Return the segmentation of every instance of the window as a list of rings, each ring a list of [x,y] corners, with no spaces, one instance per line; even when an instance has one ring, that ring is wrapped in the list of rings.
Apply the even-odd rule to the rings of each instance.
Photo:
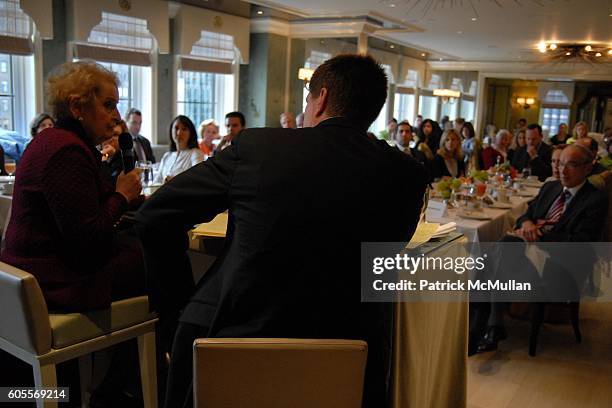
[[[205,72],[201,72],[183,71],[179,71],[177,94],[177,113],[189,117],[194,123],[197,129],[200,123],[207,119],[213,118],[218,125],[223,129],[225,114],[234,110],[234,75],[220,74]]]
[[[460,116],[465,119],[466,122],[473,122],[474,118],[474,102],[469,100],[462,99],[461,102],[461,111]]]
[[[378,116],[374,122],[373,122],[368,130],[378,136],[380,136],[380,132],[386,130],[387,126],[387,109],[388,105],[386,101]]]
[[[8,54],[0,54],[0,65],[6,64],[6,72],[0,72],[0,127],[7,130],[15,131],[21,135],[28,136],[29,132],[28,126],[30,121],[35,115],[34,65],[33,60],[33,56],[24,56]]]
[[[235,88],[236,74],[233,68],[238,56],[233,37],[230,35],[206,31],[201,31],[201,37],[192,47],[189,57],[192,65],[182,61],[181,68],[178,73],[177,92],[177,113],[189,117],[197,128],[202,121],[213,118],[220,127],[224,127],[225,115],[235,109]]]
[[[8,64],[5,62],[0,62],[0,72],[3,73],[7,73],[8,71]]]
[[[422,115],[423,119],[431,119],[436,120],[437,116],[437,112],[438,102],[437,97],[432,96],[420,95],[419,98],[419,109],[418,114]]]
[[[306,59],[304,67],[314,70],[320,65],[326,61],[332,58],[332,54],[324,52],[312,50],[309,58]],[[304,86],[303,93],[303,98],[302,111],[305,111],[306,105],[306,99],[309,91]]]
[[[394,117],[400,122],[403,120],[408,120],[412,125],[414,122],[415,94],[411,94],[395,93],[394,110]]]
[[[460,100],[456,99],[452,101],[454,102],[449,101],[445,103],[441,103],[441,111],[440,118],[446,115],[448,116],[451,121],[455,119],[457,117],[457,113],[459,105],[459,101]]]
[[[542,128],[543,133],[545,133],[551,136],[557,132],[559,124],[564,123],[569,124],[569,114],[570,110],[567,108],[549,108],[543,107],[540,112],[540,121]]]

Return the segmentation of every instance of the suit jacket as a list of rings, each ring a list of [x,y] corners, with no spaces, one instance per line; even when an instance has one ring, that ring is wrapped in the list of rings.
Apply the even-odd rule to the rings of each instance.
[[[440,178],[445,176],[452,177],[446,166],[444,158],[440,155],[436,153],[432,166],[432,174],[433,178]],[[465,175],[465,162],[461,159],[457,159],[457,171],[458,173],[456,177],[460,177]]]
[[[543,181],[552,175],[552,169],[551,165],[552,155],[552,148],[548,145],[542,142],[541,142],[537,150],[537,154],[536,158],[532,160],[527,152],[527,146],[520,147],[514,152],[511,163],[517,170],[521,171],[528,166],[531,168],[531,174],[537,176],[540,181]]]
[[[101,169],[101,155],[85,134],[78,121],[59,121],[56,128],[47,129],[31,141],[20,162],[14,190],[11,217],[6,233],[6,245],[0,259],[4,262],[25,270],[36,277],[41,287],[49,308],[80,311],[109,306],[111,299],[111,281],[113,271],[105,266],[110,264],[119,250],[114,239],[114,225],[128,208],[127,200],[113,188]],[[133,255],[140,259],[140,252]]]
[[[608,198],[606,193],[597,189],[587,181],[585,184],[571,200],[567,206],[558,223],[547,233],[539,239],[545,242],[592,242],[601,240],[601,235],[605,222],[608,203]],[[516,227],[519,228],[525,220],[537,221],[545,218],[548,211],[563,189],[562,183],[556,180],[543,185],[538,195],[530,204],[526,213],[517,220]]]
[[[152,163],[156,163],[156,159],[153,153],[149,140],[142,136],[143,135],[138,135],[136,138],[141,144],[145,153],[146,159],[147,161],[151,161]],[[136,158],[138,157],[135,150],[134,155],[135,159]]]
[[[412,158],[391,147],[385,141],[373,141],[351,121],[341,118],[331,118],[312,128],[293,129],[269,128],[244,130],[226,149],[174,178],[154,194],[142,207],[136,216],[150,279],[157,287],[151,299],[159,307],[180,308],[189,300],[180,321],[209,327],[209,337],[363,338],[370,342],[372,355],[382,360],[377,352],[386,305],[360,302],[360,258],[361,242],[408,241],[416,228],[426,184],[424,168]],[[224,210],[229,210],[230,219],[225,250],[194,290],[186,256],[187,232],[194,224],[208,221]]]

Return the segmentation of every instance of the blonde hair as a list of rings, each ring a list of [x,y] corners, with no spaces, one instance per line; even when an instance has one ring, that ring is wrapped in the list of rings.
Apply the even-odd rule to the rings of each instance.
[[[461,139],[458,134],[455,130],[451,128],[444,131],[444,132],[440,140],[440,144],[437,153],[443,157],[448,158],[449,156],[458,160],[463,160],[463,155],[461,147]],[[446,140],[453,134],[458,140],[457,146],[453,152],[448,152],[445,147]]]
[[[215,119],[207,119],[203,121],[199,125],[198,129],[198,133],[202,139],[204,136],[204,131],[207,127],[211,125],[216,127],[218,133],[219,131],[219,127],[214,120]]]
[[[586,130],[586,133],[588,136],[589,128],[588,124],[584,121],[580,121],[576,123],[573,130],[573,135],[574,139],[578,139],[578,135],[577,128],[580,126],[584,126]]]
[[[512,143],[512,135],[510,131],[506,129],[500,129],[495,136],[494,143],[499,146],[499,142],[503,139],[502,138],[507,135],[509,137]]]
[[[88,106],[92,104],[95,98],[99,93],[103,83],[109,82],[118,88],[119,82],[117,75],[96,62],[89,60],[64,63],[53,71],[47,80],[46,85],[47,106],[52,112],[54,117],[58,120],[72,116],[70,109],[70,98],[76,96],[81,100],[82,106]]]

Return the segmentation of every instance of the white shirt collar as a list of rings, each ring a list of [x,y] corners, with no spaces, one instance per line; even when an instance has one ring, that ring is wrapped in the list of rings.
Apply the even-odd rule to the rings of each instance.
[[[575,197],[575,196],[581,188],[585,185],[587,180],[585,179],[582,183],[576,186],[570,188],[564,187],[564,191],[568,191],[571,195],[572,198]]]

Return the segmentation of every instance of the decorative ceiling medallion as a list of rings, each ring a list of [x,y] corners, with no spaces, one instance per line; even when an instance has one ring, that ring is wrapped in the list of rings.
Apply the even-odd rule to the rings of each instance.
[[[119,0],[119,7],[124,11],[129,11],[131,8],[131,0]]]

